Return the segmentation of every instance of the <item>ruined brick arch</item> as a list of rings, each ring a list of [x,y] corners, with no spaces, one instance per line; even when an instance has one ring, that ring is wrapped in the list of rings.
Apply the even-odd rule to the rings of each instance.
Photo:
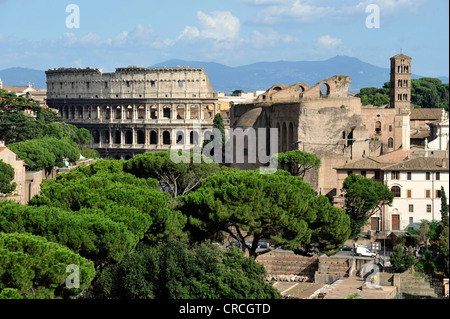
[[[320,97],[329,97],[331,92],[331,90],[330,85],[326,82],[322,82],[320,85],[320,89],[319,91]]]

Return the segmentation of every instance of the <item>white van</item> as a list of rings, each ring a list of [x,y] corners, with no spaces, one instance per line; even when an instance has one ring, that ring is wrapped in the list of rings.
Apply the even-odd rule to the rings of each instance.
[[[357,247],[355,252],[357,256],[374,257],[376,257],[376,253],[369,250],[368,248],[364,247]]]

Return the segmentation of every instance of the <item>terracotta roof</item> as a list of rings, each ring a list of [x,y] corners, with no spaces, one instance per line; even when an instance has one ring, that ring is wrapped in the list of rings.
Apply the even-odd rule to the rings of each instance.
[[[340,167],[336,167],[335,169],[380,169],[388,165],[390,165],[394,163],[391,161],[383,161],[377,158],[378,159],[374,158],[368,157],[357,161],[350,162]]]
[[[424,139],[430,137],[431,131],[429,127],[429,126],[425,127],[422,127],[418,129],[411,128],[410,133],[410,138],[413,139]]]
[[[411,109],[410,121],[411,120],[439,120],[441,119],[442,109],[440,108],[419,108],[415,109]]]
[[[443,158],[429,157],[417,157],[406,161],[392,165],[384,167],[383,170],[386,171],[409,171],[413,170],[418,171],[449,171],[449,161],[447,158],[445,167],[442,166],[444,160]]]
[[[412,58],[402,53],[396,55],[390,58],[392,59],[396,59],[400,58],[407,59],[411,59],[412,61]]]

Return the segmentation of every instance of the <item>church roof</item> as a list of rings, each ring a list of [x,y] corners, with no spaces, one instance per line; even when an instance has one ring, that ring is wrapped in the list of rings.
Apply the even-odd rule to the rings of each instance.
[[[408,59],[412,60],[412,58],[402,53],[396,55],[392,57],[390,58],[392,59]]]

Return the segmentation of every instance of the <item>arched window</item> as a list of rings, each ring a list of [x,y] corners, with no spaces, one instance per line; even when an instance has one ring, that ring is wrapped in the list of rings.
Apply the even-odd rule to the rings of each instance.
[[[193,145],[197,145],[199,144],[198,137],[198,132],[194,131],[191,131],[190,134],[190,144]]]
[[[145,107],[143,106],[139,106],[138,109],[138,119],[144,119],[145,117]]]
[[[320,97],[324,98],[329,96],[330,94],[330,87],[327,83],[323,83],[322,85],[321,83],[320,90]]]
[[[150,144],[152,145],[156,145],[158,144],[157,137],[157,132],[153,131],[151,131],[150,136]]]
[[[168,131],[164,131],[163,134],[163,144],[166,145],[170,145],[171,143],[171,139],[170,132]]]
[[[382,125],[380,121],[377,121],[375,124],[375,133],[376,135],[380,135],[382,132]]]
[[[145,135],[144,131],[140,130],[138,130],[137,133],[137,144],[145,144]]]
[[[390,148],[394,148],[394,143],[393,138],[389,138],[388,141],[388,147]]]
[[[391,189],[391,193],[392,193],[394,197],[401,197],[401,190],[399,186],[393,186]]]
[[[133,135],[132,131],[127,131],[125,135],[125,144],[133,144]]]

